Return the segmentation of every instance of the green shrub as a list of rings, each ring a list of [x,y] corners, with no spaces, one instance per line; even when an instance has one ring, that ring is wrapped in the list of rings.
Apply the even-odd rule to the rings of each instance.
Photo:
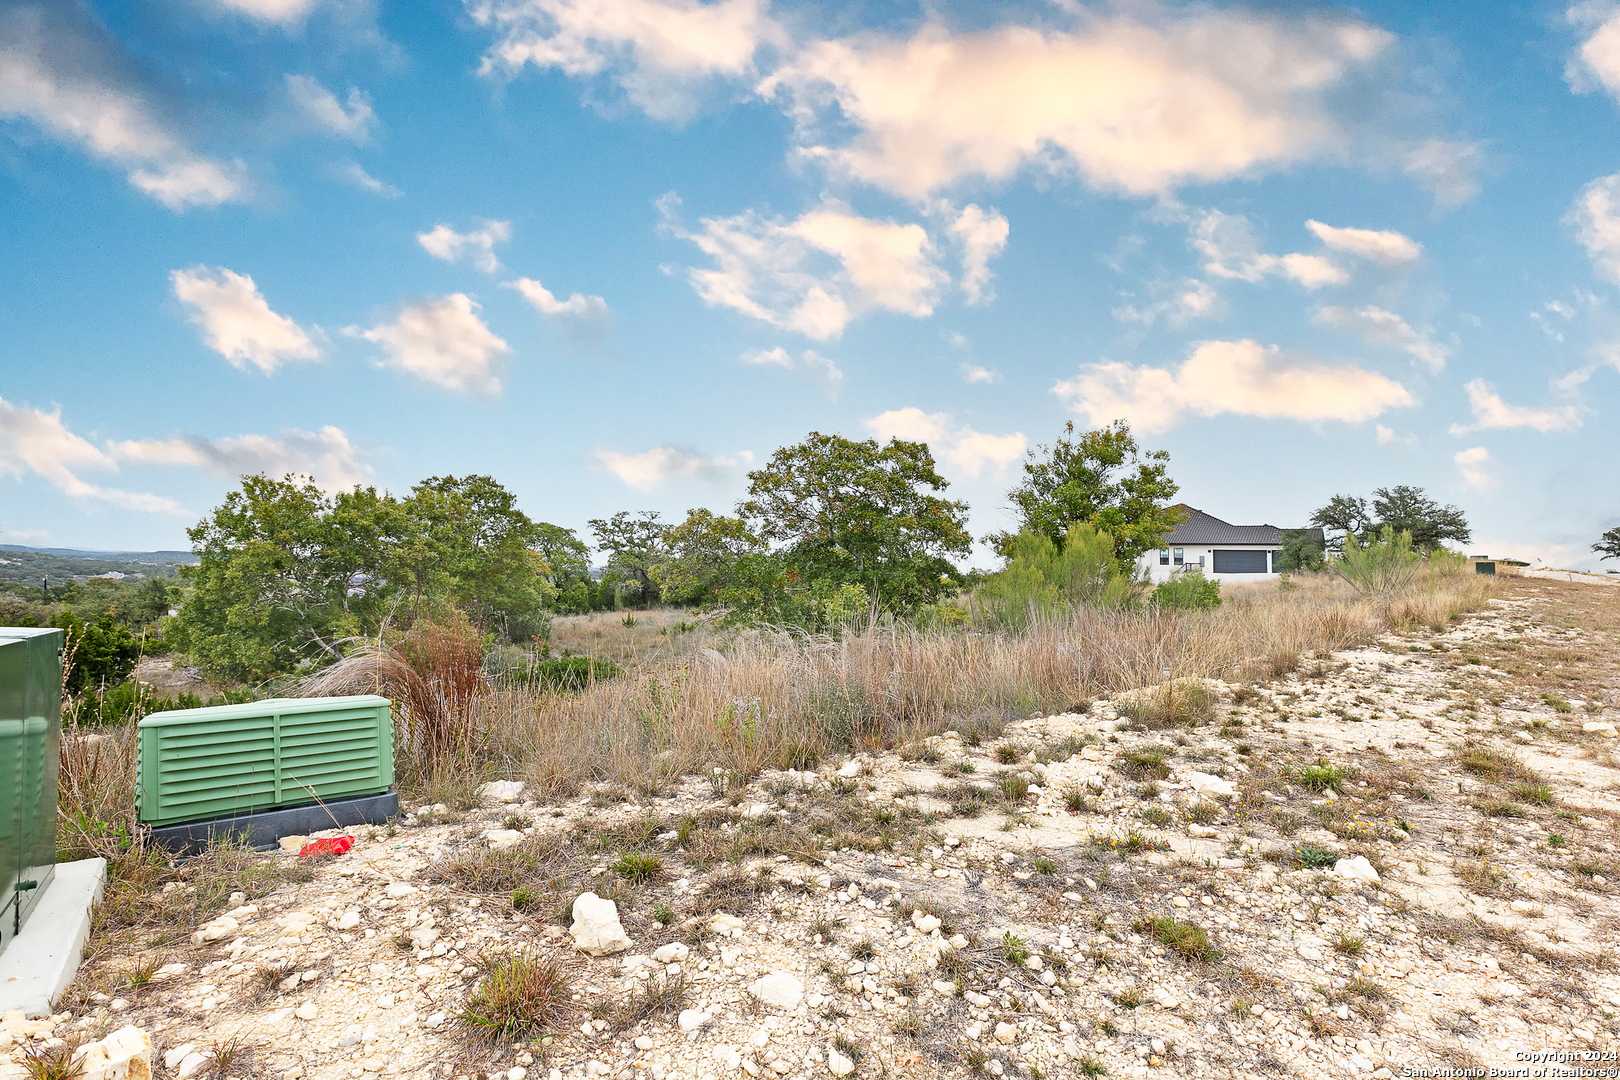
[[[534,664],[529,671],[529,680],[537,685],[542,685],[559,692],[577,692],[592,683],[617,677],[623,674],[622,670],[610,661],[585,657],[571,657],[544,661]]]
[[[1284,574],[1302,571],[1321,571],[1325,566],[1324,544],[1311,536],[1307,529],[1291,529],[1282,531],[1277,558],[1277,571]]]
[[[1213,609],[1221,604],[1220,584],[1205,577],[1197,567],[1186,567],[1172,575],[1170,579],[1158,585],[1150,597],[1149,603],[1156,608],[1174,610]]]
[[[1412,548],[1412,536],[1408,531],[1396,532],[1387,524],[1378,536],[1362,544],[1352,533],[1345,536],[1342,554],[1327,561],[1328,568],[1363,593],[1384,593],[1396,591],[1411,583],[1423,562],[1423,556]]]
[[[1027,626],[1032,619],[1081,605],[1109,608],[1125,607],[1134,601],[1137,584],[1114,554],[1114,537],[1084,523],[1069,528],[1061,547],[1047,536],[1026,531],[1011,539],[1009,564],[1004,570],[989,577],[975,595],[983,615],[994,624],[1015,628]]]

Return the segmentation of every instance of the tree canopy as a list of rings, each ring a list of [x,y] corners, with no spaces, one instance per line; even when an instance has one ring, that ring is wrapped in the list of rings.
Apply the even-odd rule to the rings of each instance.
[[[1335,495],[1312,515],[1311,524],[1321,527],[1328,533],[1328,547],[1336,552],[1344,550],[1346,537],[1352,537],[1364,543],[1376,536],[1388,525],[1395,533],[1409,532],[1414,549],[1425,552],[1434,550],[1447,540],[1465,543],[1471,539],[1471,531],[1463,512],[1454,505],[1441,505],[1426,494],[1422,488],[1408,485],[1376,488],[1371,501],[1359,496]]]
[[[1598,543],[1592,544],[1592,550],[1600,554],[1600,561],[1612,558],[1620,558],[1620,525],[1606,531],[1601,537]]]
[[[755,536],[778,545],[790,589],[817,583],[828,586],[858,585],[885,610],[904,612],[937,599],[945,589],[960,582],[960,574],[946,556],[966,557],[973,543],[966,527],[967,504],[937,497],[947,486],[926,443],[893,439],[883,447],[874,439],[858,441],[812,431],[802,443],[778,449],[765,466],[748,474],[749,497],[737,510]]]
[[[567,551],[570,532],[532,522],[516,505],[513,495],[489,476],[435,477],[421,482],[405,500],[367,486],[328,495],[306,477],[244,476],[239,488],[188,533],[200,562],[181,571],[190,590],[166,637],[217,677],[252,682],[341,655],[344,638],[377,634],[390,619],[404,620],[421,610],[448,605],[465,610],[479,628],[519,640],[540,630],[556,592],[552,568],[537,547],[546,543]]]
[[[608,556],[605,579],[625,583],[643,603],[650,604],[660,594],[653,574],[665,555],[665,524],[657,511],[620,511],[608,519],[593,519],[588,522],[597,539],[597,547]]]
[[[1073,422],[1065,423],[1063,436],[1028,453],[1022,482],[1008,494],[1019,519],[1019,529],[985,538],[1009,560],[1019,530],[1041,534],[1061,548],[1071,527],[1082,523],[1113,537],[1116,554],[1123,564],[1134,563],[1144,553],[1162,546],[1165,536],[1181,522],[1180,512],[1169,505],[1180,488],[1168,475],[1169,454],[1163,450],[1142,452],[1124,419],[1105,427],[1076,434]]]

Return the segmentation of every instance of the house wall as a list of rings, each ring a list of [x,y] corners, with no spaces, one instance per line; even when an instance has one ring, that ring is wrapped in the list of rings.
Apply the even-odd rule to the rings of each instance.
[[[1238,584],[1249,582],[1276,580],[1280,575],[1269,570],[1275,566],[1276,549],[1255,545],[1220,545],[1184,546],[1179,549],[1183,552],[1184,565],[1201,568],[1205,577],[1211,580]],[[1217,574],[1214,570],[1214,552],[1219,549],[1237,551],[1265,550],[1269,552],[1266,573],[1233,573]],[[1167,548],[1171,555],[1171,564],[1165,565],[1160,563],[1161,550],[1150,551],[1142,557],[1139,566],[1146,571],[1150,581],[1155,584],[1168,580],[1181,566],[1173,562],[1176,548]]]

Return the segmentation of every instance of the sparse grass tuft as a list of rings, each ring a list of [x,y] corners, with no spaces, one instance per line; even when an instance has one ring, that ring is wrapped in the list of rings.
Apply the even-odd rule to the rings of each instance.
[[[1324,759],[1319,763],[1302,768],[1295,778],[1301,786],[1313,791],[1322,792],[1330,788],[1340,789],[1343,783],[1350,775],[1350,770],[1342,766],[1330,763]]]
[[[468,1033],[490,1044],[537,1040],[560,1031],[574,1015],[577,1007],[572,997],[576,974],[574,964],[560,957],[527,946],[484,955],[477,964],[482,976],[457,1017]]]
[[[1161,916],[1153,916],[1137,920],[1133,925],[1133,930],[1139,933],[1148,933],[1166,946],[1187,959],[1203,962],[1210,962],[1221,957],[1221,952],[1212,945],[1206,931],[1192,923]]]

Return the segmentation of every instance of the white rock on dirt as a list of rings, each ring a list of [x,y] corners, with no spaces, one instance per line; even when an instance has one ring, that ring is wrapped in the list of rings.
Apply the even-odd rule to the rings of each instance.
[[[193,944],[204,944],[222,939],[234,933],[240,928],[240,924],[234,919],[227,916],[222,916],[203,925],[190,937]]]
[[[1183,778],[1197,794],[1204,797],[1235,796],[1236,788],[1232,782],[1210,774],[1190,770],[1183,773]]]
[[[483,835],[491,850],[500,850],[514,846],[522,840],[524,835],[520,830],[502,829],[485,830]]]
[[[839,1051],[836,1047],[829,1047],[827,1054],[827,1066],[830,1073],[835,1076],[844,1077],[854,1071],[855,1065],[853,1060]]]
[[[691,1033],[701,1028],[712,1020],[712,1014],[696,1009],[688,1009],[680,1012],[677,1023],[681,1031]]]
[[[798,1007],[804,995],[804,985],[796,976],[784,971],[773,971],[754,981],[750,988],[750,993],[762,1003],[785,1010],[792,1010]]]
[[[484,784],[480,789],[480,796],[484,801],[508,804],[519,801],[527,785],[523,781],[495,781]]]
[[[1358,855],[1351,858],[1341,858],[1335,863],[1334,873],[1340,876],[1375,884],[1381,880],[1377,871],[1364,856]]]
[[[573,920],[570,930],[575,948],[594,956],[603,956],[622,951],[630,947],[631,941],[620,922],[615,902],[601,898],[593,892],[585,892],[577,898],[572,909]]]
[[[152,1080],[152,1047],[149,1037],[138,1027],[126,1026],[97,1041],[80,1047],[76,1055],[79,1066],[78,1080]]]
[[[685,961],[690,953],[690,949],[686,944],[679,942],[672,942],[659,947],[652,955],[652,959],[661,964],[679,963]]]
[[[741,919],[729,914],[719,914],[714,916],[708,921],[708,928],[712,933],[724,935],[743,928],[745,924]]]
[[[1597,734],[1609,737],[1620,737],[1620,729],[1615,724],[1600,722],[1586,722],[1582,724],[1582,733],[1591,734]]]

